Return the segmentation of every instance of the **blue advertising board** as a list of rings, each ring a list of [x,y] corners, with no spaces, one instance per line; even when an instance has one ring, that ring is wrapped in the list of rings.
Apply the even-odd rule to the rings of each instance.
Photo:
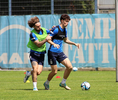
[[[70,14],[69,15],[71,19],[67,27],[67,33],[68,39],[76,43],[80,43],[80,47],[78,50],[76,46],[65,44],[67,43],[63,43],[63,48],[64,52],[68,57],[72,63],[73,67],[94,67],[92,68],[101,67],[110,67],[115,68],[116,66],[116,57],[115,51],[116,53],[115,32],[115,14],[73,14],[75,15]],[[31,67],[31,65],[29,59],[29,53],[30,49],[26,46],[28,42],[29,38],[30,31],[32,30],[27,24],[29,19],[35,16],[37,16],[40,20],[41,26],[47,29],[52,29],[50,28],[54,25],[58,25],[60,22],[60,15],[28,15],[24,16],[0,16],[0,66],[3,68],[24,68]],[[44,67],[50,67],[48,64],[47,58],[47,54],[46,53],[45,58]],[[48,49],[50,44],[46,43],[47,47],[47,51]],[[62,67],[59,64],[58,67]]]

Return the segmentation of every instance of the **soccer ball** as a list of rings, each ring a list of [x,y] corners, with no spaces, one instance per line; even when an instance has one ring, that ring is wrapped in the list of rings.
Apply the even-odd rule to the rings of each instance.
[[[85,81],[85,83],[84,81],[81,85],[81,89],[84,90],[89,90],[90,88],[90,84],[89,83]]]
[[[73,67],[73,71],[77,71],[78,69],[75,67]]]

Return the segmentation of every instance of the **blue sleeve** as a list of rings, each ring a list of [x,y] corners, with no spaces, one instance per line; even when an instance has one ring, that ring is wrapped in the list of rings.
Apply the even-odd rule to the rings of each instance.
[[[46,29],[47,34],[50,34],[51,33],[50,30]]]
[[[52,29],[52,32],[50,33],[50,37],[51,35],[52,37],[58,33],[58,28],[56,28]]]
[[[34,33],[30,33],[30,40],[34,42],[34,41],[38,40],[38,39]]]

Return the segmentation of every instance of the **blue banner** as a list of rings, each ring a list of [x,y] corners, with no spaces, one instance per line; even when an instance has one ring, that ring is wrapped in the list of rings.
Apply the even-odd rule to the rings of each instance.
[[[67,55],[71,62],[74,68],[75,67],[110,67],[115,68],[116,66],[116,59],[115,55],[116,50],[115,35],[115,14],[91,14],[93,15],[87,14],[78,14],[72,15],[70,14],[71,21],[70,21],[68,26],[67,27],[67,35],[69,39],[70,40],[76,43],[80,43],[80,49],[78,49],[75,46],[64,43],[63,46],[64,53]],[[58,25],[60,22],[60,15],[37,15],[31,16],[33,15],[29,15],[25,16],[0,16],[0,66],[3,68],[24,68],[31,67],[31,65],[29,59],[29,48],[26,46],[28,42],[29,38],[30,30],[32,30],[27,24],[29,19],[35,16],[37,16],[40,20],[42,28],[43,27],[47,29],[49,29],[54,25]],[[46,53],[45,58],[44,67],[49,67],[47,58],[47,54]],[[50,44],[46,43],[47,47],[48,51],[49,45]],[[58,63],[58,67],[63,67],[59,65]]]

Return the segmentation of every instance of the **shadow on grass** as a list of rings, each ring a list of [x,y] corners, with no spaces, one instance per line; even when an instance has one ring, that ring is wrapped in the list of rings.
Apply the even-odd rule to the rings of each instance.
[[[34,90],[32,89],[9,89],[12,90],[16,90],[14,91],[19,90],[17,91],[21,90],[32,91]],[[46,90],[44,89],[37,89],[40,90]]]

